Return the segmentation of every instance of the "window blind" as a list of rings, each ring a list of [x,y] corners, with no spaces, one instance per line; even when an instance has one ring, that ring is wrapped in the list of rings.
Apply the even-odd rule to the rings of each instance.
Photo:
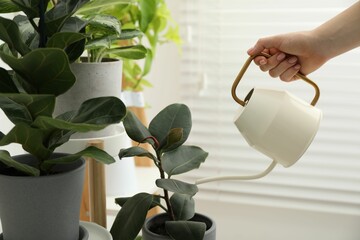
[[[296,1],[280,0],[276,1],[256,0],[241,1],[237,0],[184,0],[181,23],[185,43],[184,45],[181,76],[182,99],[190,106],[193,118],[193,129],[188,143],[199,145],[210,153],[207,160],[200,169],[190,172],[186,178],[190,181],[205,177],[221,175],[246,175],[260,173],[270,164],[271,160],[249,147],[233,123],[233,118],[239,106],[232,99],[230,91],[234,79],[247,58],[246,50],[255,44],[258,38],[279,33],[294,31],[309,30],[319,25],[356,2],[355,0],[313,1]],[[358,70],[360,66],[360,49],[356,49],[330,61],[320,69],[308,76],[320,86],[321,94],[317,107],[323,111],[323,118],[318,133],[309,149],[295,165],[289,168],[283,168],[280,164],[266,178],[250,181],[226,181],[199,185],[200,191],[196,197],[203,199],[236,203],[257,204],[261,205],[360,215],[360,79]],[[271,78],[260,70],[253,64],[246,73],[238,88],[238,95],[244,97],[254,87],[284,89],[310,102],[313,96],[313,88],[302,81],[287,83]]]

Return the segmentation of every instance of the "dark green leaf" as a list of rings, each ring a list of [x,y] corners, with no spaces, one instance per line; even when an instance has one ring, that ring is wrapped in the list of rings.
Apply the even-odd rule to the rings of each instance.
[[[174,193],[171,197],[170,200],[172,206],[176,220],[188,220],[192,218],[194,216],[195,212],[195,202],[193,198],[189,195],[185,194]]]
[[[140,28],[142,32],[146,32],[147,29],[149,24],[153,19],[156,13],[157,5],[157,0],[140,0],[140,9],[141,15],[140,24]]]
[[[99,162],[102,163],[106,164],[110,164],[115,162],[115,159],[105,151],[93,146],[89,146],[83,150],[74,154],[67,155],[63,157],[48,160],[44,161],[42,167],[47,168],[55,164],[65,164],[73,162],[77,160],[81,157],[88,157],[94,159]]]
[[[75,82],[75,77],[70,68],[67,56],[63,50],[54,48],[43,48],[39,49],[36,49],[23,56],[23,58],[18,59],[0,52],[1,58],[25,81],[35,89],[36,93],[60,95],[69,89]]]
[[[12,128],[9,133],[2,138],[0,142],[0,147],[12,143],[17,143],[21,144],[24,150],[35,156],[39,159],[46,159],[51,155],[51,151],[49,150],[43,145],[44,141],[44,134],[40,129],[33,128],[28,125],[21,123],[19,123]]]
[[[145,58],[147,51],[147,50],[144,46],[140,45],[137,45],[133,46],[129,46],[123,47],[113,48],[106,50],[106,54],[112,55],[111,54],[118,56],[117,57],[129,59],[141,59]]]
[[[20,33],[19,28],[15,22],[11,20],[1,17],[0,18],[0,39],[7,43],[8,45],[11,50],[15,50],[21,54],[22,55],[24,55],[30,51],[30,50],[27,46],[23,41]]]
[[[115,199],[115,203],[122,207],[131,197],[120,197]],[[161,205],[160,200],[160,196],[154,195],[153,195],[153,201],[149,209],[153,208],[154,207],[159,206]]]
[[[69,17],[65,22],[62,28],[61,27],[61,32],[67,32],[78,33],[82,32],[82,31],[85,27],[88,22],[84,20],[77,17]]]
[[[146,193],[140,193],[127,200],[116,217],[114,222],[111,228],[110,232],[114,240],[133,240],[138,234],[142,227],[146,217],[148,211],[151,205],[154,200],[154,196],[150,194]]]
[[[150,141],[151,134],[149,131],[141,122],[136,116],[135,114],[130,111],[128,111],[126,116],[123,122],[127,135],[133,140],[140,143],[144,142],[146,139],[148,143],[154,144],[154,143],[151,139]]]
[[[163,168],[168,175],[170,176],[187,172],[194,169],[199,168],[200,164],[206,160],[208,153],[204,151],[200,148],[195,146],[181,146],[174,150],[164,153],[162,160]]]
[[[166,221],[165,226],[166,230],[171,237],[175,240],[203,240],[205,234],[206,228],[206,224],[202,222],[184,221]]]
[[[40,2],[40,0],[10,0],[19,7],[28,17],[32,19],[38,17],[39,15],[38,6]],[[50,0],[46,0],[46,5],[47,3]]]
[[[16,15],[13,20],[16,22],[19,28],[20,34],[23,42],[31,49],[33,49],[38,48],[39,44],[39,35],[31,24],[27,17],[22,15]]]
[[[52,48],[59,48],[64,50],[69,46],[72,44],[84,39],[85,39],[85,35],[80,33],[64,32],[57,32],[59,33],[55,33],[51,38],[50,37],[47,43],[47,47]]]
[[[30,125],[36,117],[41,116],[51,116],[54,110],[55,102],[55,97],[52,95],[39,95],[17,94],[0,94],[0,102],[1,107],[9,119],[15,124],[22,122]]]
[[[13,160],[8,152],[4,150],[0,150],[0,162],[1,162],[6,165],[6,166],[15,168],[15,169],[24,173],[31,176],[38,176],[40,175],[40,171],[37,169],[31,166],[17,162],[18,161]]]
[[[183,128],[183,134],[182,139],[178,143],[173,145],[169,150],[173,149],[183,144],[187,139],[191,130],[192,123],[190,110],[186,105],[182,104],[171,104],[158,113],[150,123],[149,128],[150,133],[160,142],[160,149],[166,145],[167,139],[171,129],[178,128]]]
[[[198,187],[194,184],[191,184],[183,182],[178,180],[172,179],[157,179],[156,181],[156,185],[159,187],[172,192],[182,194],[186,194],[190,196],[194,196],[198,191]]]
[[[22,10],[15,4],[10,0],[0,0],[0,13],[5,13],[18,12]]]
[[[121,149],[120,153],[119,154],[119,158],[121,159],[127,157],[132,157],[136,156],[143,157],[147,157],[153,159],[155,162],[158,161],[156,157],[151,153],[149,152],[145,149],[144,148],[135,146],[136,147],[132,147],[125,149]]]
[[[18,90],[12,79],[7,70],[0,68],[0,93],[18,93]]]
[[[45,18],[47,34],[48,36],[52,36],[55,33],[60,31],[68,18],[69,18],[80,8],[86,3],[90,1],[88,0],[70,0],[66,1],[64,0],[60,0],[58,4],[53,8],[47,12],[46,13]]]

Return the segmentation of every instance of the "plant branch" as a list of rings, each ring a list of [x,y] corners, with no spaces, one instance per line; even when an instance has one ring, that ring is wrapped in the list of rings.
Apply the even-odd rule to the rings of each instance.
[[[165,189],[163,189],[164,195],[164,199],[166,203],[167,209],[167,211],[170,216],[171,220],[175,221],[175,216],[171,205],[168,191]],[[162,167],[162,164],[160,154],[156,150],[157,157],[159,160],[159,167],[160,175],[161,179],[165,179],[165,173]]]
[[[33,19],[29,19],[29,21],[32,26],[35,30],[35,31],[39,33],[39,28],[36,24]]]
[[[45,17],[45,13],[46,9],[45,2],[46,1],[42,0],[39,3],[39,32],[38,30],[40,37],[39,44],[39,48],[44,48],[46,45],[47,39],[46,32]]]

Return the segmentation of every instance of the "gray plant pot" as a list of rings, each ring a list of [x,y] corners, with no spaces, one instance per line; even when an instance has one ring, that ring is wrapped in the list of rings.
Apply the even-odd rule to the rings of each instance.
[[[161,214],[158,214],[151,217],[147,219],[146,220],[142,229],[142,236],[143,240],[171,240],[173,239],[168,236],[160,235],[153,232],[149,229],[155,228],[160,225],[164,224],[165,221],[169,220],[169,218],[168,214],[164,213]],[[196,213],[194,217],[193,216],[192,221],[196,221],[203,222],[207,225],[207,229],[204,236],[203,240],[216,240],[216,225],[214,221],[210,218],[204,215],[197,213]]]
[[[0,166],[0,217],[2,225],[4,240],[79,240],[79,217],[84,177],[85,163],[84,159],[80,159],[72,164],[59,165],[55,167],[58,174],[37,177],[23,176],[13,176],[7,175],[10,170],[2,164]],[[17,161],[30,164],[34,163],[35,159],[28,154],[20,155],[14,157]],[[58,157],[65,155],[57,153],[53,157]]]

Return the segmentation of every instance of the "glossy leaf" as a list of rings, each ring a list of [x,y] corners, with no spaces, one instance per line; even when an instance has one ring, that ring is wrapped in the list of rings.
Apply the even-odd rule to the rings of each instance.
[[[120,197],[115,199],[115,203],[122,207],[131,197]],[[153,201],[150,207],[150,209],[154,207],[159,206],[161,205],[160,200],[161,200],[160,197],[161,196],[153,195]]]
[[[0,162],[1,162],[7,166],[10,167],[12,167],[19,171],[31,176],[38,176],[40,175],[40,171],[38,169],[28,165],[20,163],[11,158],[10,153],[4,150],[0,150]]]
[[[40,3],[40,1],[46,1],[46,5],[49,0],[11,0],[16,6],[22,10],[28,17],[32,19],[38,17],[39,15],[38,6]]]
[[[174,145],[176,146],[182,139],[183,133],[183,129],[179,128],[175,128],[171,129],[168,135],[166,140],[166,144],[162,147],[163,151],[167,151],[168,149],[172,149]]]
[[[85,39],[85,35],[80,33],[62,32],[57,32],[59,33],[55,33],[51,38],[50,37],[47,43],[47,47],[52,48],[59,48],[64,50],[69,46],[72,44],[84,39]]]
[[[110,232],[114,240],[133,240],[138,234],[142,227],[146,217],[148,211],[154,199],[153,195],[146,193],[140,193],[135,195],[131,198],[127,200],[120,210],[116,217],[111,229]]]
[[[20,33],[19,28],[15,22],[11,20],[1,17],[0,18],[0,39],[6,43],[7,43],[9,47],[11,50],[15,50],[21,54],[22,55],[24,55],[30,51],[28,47],[23,41]]]
[[[59,158],[51,159],[43,161],[42,168],[47,169],[51,167],[52,165],[57,164],[67,164],[76,161],[81,157],[86,157],[94,159],[99,162],[105,164],[110,164],[115,162],[115,159],[105,151],[93,146],[89,146],[83,150],[74,154],[70,154]]]
[[[118,18],[115,17],[110,15],[97,14],[95,15],[90,17],[88,24],[89,29],[91,35],[92,33],[92,28],[94,28],[96,33],[98,33],[106,35],[110,35],[114,34],[118,36],[120,36],[121,32],[121,24]]]
[[[82,7],[79,10],[78,8],[77,14],[88,15],[86,14],[91,14],[98,11],[102,8],[113,7],[119,4],[126,4],[134,2],[134,0],[91,0]]]
[[[0,146],[7,145],[11,143],[17,143],[21,144],[24,150],[35,156],[39,159],[46,159],[51,155],[51,151],[46,148],[43,144],[44,142],[44,133],[40,130],[23,123],[19,123],[10,130],[8,134],[3,137],[0,142]]]
[[[60,31],[68,18],[69,18],[79,9],[86,3],[90,1],[88,0],[70,0],[66,1],[64,0],[60,0],[56,6],[50,10],[46,12],[45,18],[47,34],[49,36],[51,36],[55,33]]]
[[[51,116],[54,110],[55,102],[55,97],[52,95],[38,95],[16,94],[0,94],[0,105],[2,109],[10,121],[15,124],[20,123],[25,123],[30,125],[37,116]]]
[[[126,29],[122,30],[120,35],[119,38],[119,39],[124,40],[130,39],[141,36],[142,34],[142,32],[138,30],[134,29]]]
[[[192,124],[191,115],[189,108],[183,104],[171,104],[158,113],[149,124],[149,130],[152,135],[157,138],[160,144],[160,149],[166,145],[168,135],[171,130],[175,128],[179,128],[183,129],[183,134],[182,139],[178,143],[173,145],[171,149],[167,149],[169,150],[173,149],[183,144],[187,139],[190,133]]]
[[[194,184],[190,184],[179,180],[171,179],[157,179],[156,181],[156,185],[161,188],[172,192],[182,194],[186,194],[190,196],[194,196],[198,191],[198,187]]]
[[[199,168],[200,164],[206,160],[208,153],[204,151],[199,147],[193,146],[181,146],[174,150],[167,152],[163,154],[162,163],[163,168],[169,176],[175,175],[187,172],[194,169]]]
[[[132,147],[125,149],[121,149],[120,154],[119,152],[119,157],[120,159],[128,157],[132,157],[136,156],[141,157],[146,157],[150,158],[155,161],[158,161],[156,157],[151,153],[145,149],[144,148],[135,146],[136,147]]]
[[[2,68],[0,68],[0,93],[18,93],[18,90],[8,71]]]
[[[39,44],[39,35],[34,28],[26,16],[20,15],[16,15],[13,20],[14,21],[15,21],[19,28],[20,34],[23,41],[30,49],[33,49],[38,48]]]
[[[206,229],[206,224],[202,222],[186,221],[168,221],[165,223],[165,227],[168,234],[175,240],[203,240],[204,238],[205,233]]]
[[[121,58],[132,59],[141,59],[145,58],[147,51],[147,49],[141,45],[136,45],[134,46],[129,46],[123,47],[113,48],[106,50],[106,54],[109,55],[114,55]]]
[[[189,195],[185,194],[174,193],[171,197],[170,200],[176,220],[188,220],[192,218],[194,216],[195,212],[195,202],[193,198]]]
[[[151,139],[150,141],[151,134],[149,131],[141,122],[136,116],[135,114],[130,111],[128,111],[126,116],[123,122],[127,135],[133,140],[139,143],[146,141],[152,144],[154,144],[154,143]]]
[[[0,52],[1,58],[25,81],[35,89],[35,93],[59,95],[67,91],[75,82],[75,77],[70,68],[67,56],[63,50],[52,48],[44,48],[40,49],[36,49],[23,56],[23,58],[18,59]]]
[[[18,12],[22,10],[15,4],[10,0],[0,0],[0,13],[5,13]]]

